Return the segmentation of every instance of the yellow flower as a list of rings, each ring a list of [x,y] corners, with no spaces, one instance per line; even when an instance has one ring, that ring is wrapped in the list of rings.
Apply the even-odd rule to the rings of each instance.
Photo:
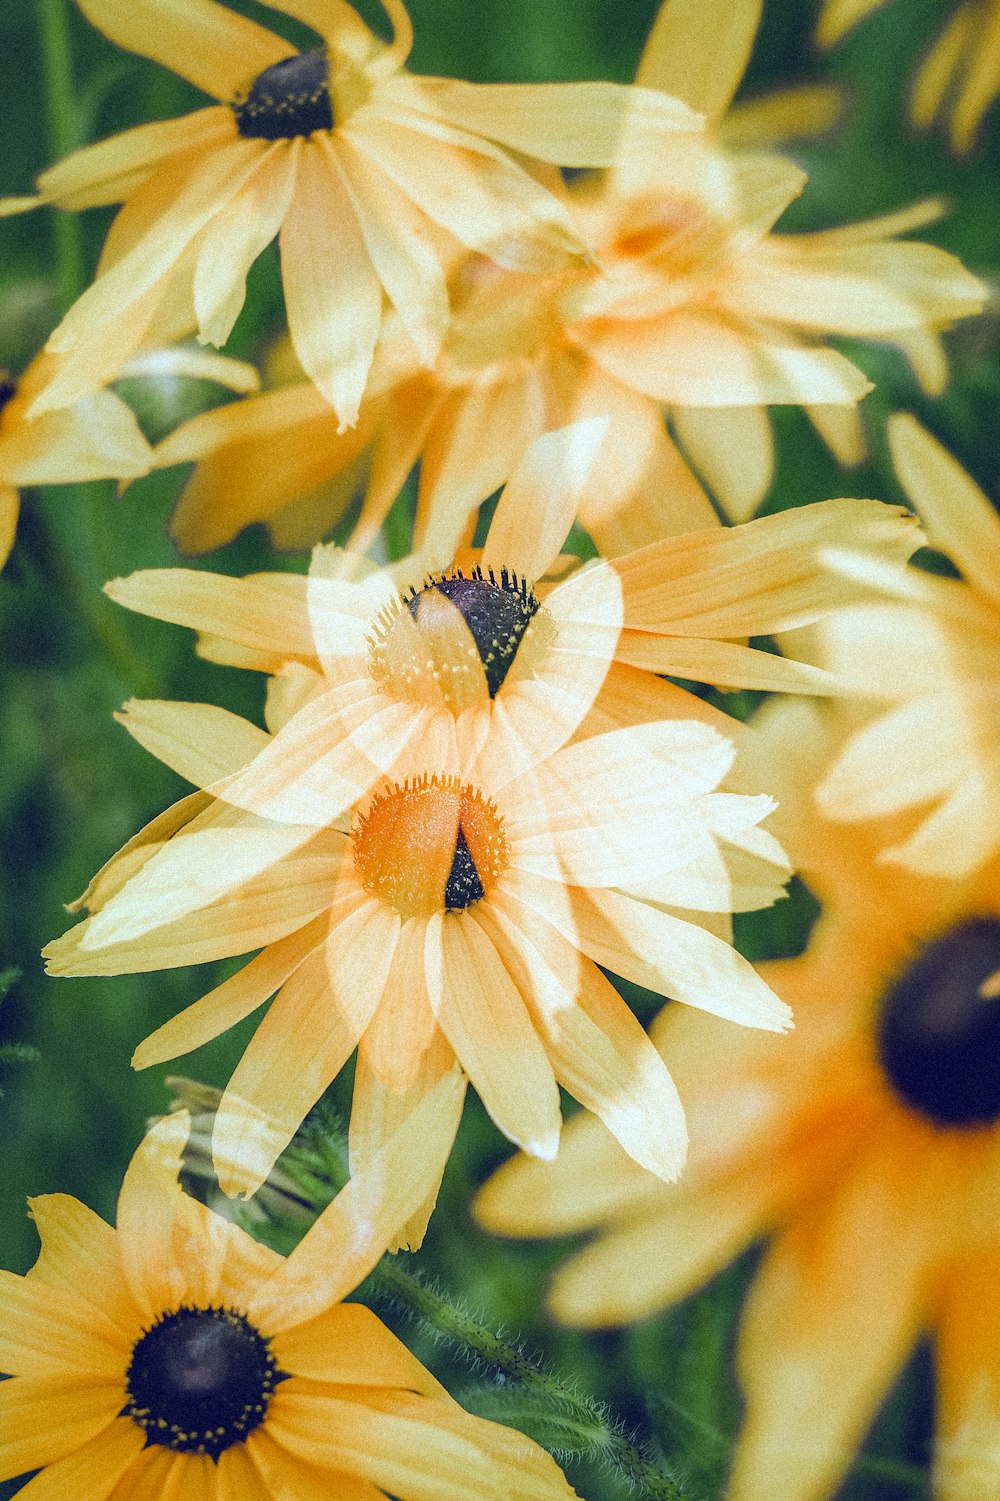
[[[19,488],[26,486],[71,483],[110,478],[132,479],[148,473],[154,456],[128,407],[110,391],[97,391],[71,408],[50,412],[30,421],[28,414],[34,396],[50,376],[54,361],[43,354],[33,361],[18,380],[0,371],[0,568],[5,563],[13,545],[19,511]]]
[[[535,1236],[601,1227],[599,1238],[560,1269],[551,1292],[554,1312],[572,1323],[601,1326],[643,1317],[686,1295],[761,1236],[772,1237],[745,1307],[737,1358],[748,1409],[729,1488],[730,1501],[818,1501],[836,1489],[880,1402],[923,1328],[937,1328],[944,1438],[957,1445],[973,1399],[989,1402],[993,1431],[1000,1416],[998,1353],[971,1297],[991,1299],[974,1260],[1000,1241],[1000,903],[997,867],[957,884],[881,867],[872,828],[840,828],[816,814],[812,788],[840,732],[824,724],[819,709],[801,699],[771,706],[757,748],[783,802],[776,824],[823,909],[803,957],[759,966],[761,975],[795,1008],[796,1032],[783,1040],[719,1027],[709,1018],[668,1006],[654,1033],[688,1110],[693,1145],[682,1184],[667,1188],[636,1169],[591,1119],[569,1124],[560,1158],[551,1165],[518,1160],[504,1167],[482,1192],[478,1215],[492,1229]],[[1000,1489],[1000,1451],[993,1447],[984,1484],[977,1499]],[[971,1496],[941,1479],[940,1496],[950,1501]],[[963,1473],[954,1447],[940,1469]]]
[[[858,820],[924,809],[916,829],[906,828],[904,839],[889,843],[881,858],[927,874],[960,875],[994,856],[1000,844],[1000,522],[994,507],[950,454],[909,415],[897,414],[889,422],[890,445],[899,480],[926,522],[931,542],[945,552],[962,572],[961,580],[930,576],[925,571],[877,568],[845,554],[839,561],[844,571],[883,593],[882,600],[833,613],[820,627],[821,656],[847,688],[868,703],[867,722],[858,728],[818,789],[820,804],[829,817]]]
[[[946,115],[951,142],[955,152],[965,153],[973,149],[983,117],[1000,93],[1000,3],[996,0],[959,0],[918,70],[911,92],[910,115],[915,125],[925,127]],[[855,23],[884,4],[886,0],[826,0],[817,29],[817,40],[824,46],[834,45]]]
[[[354,1178],[286,1260],[182,1192],[178,1182],[188,1118],[180,1113],[157,1124],[137,1150],[123,1180],[114,1229],[69,1195],[46,1195],[30,1202],[42,1243],[39,1259],[25,1278],[0,1270],[0,1368],[12,1377],[0,1383],[0,1478],[40,1470],[18,1493],[29,1501],[160,1501],[302,1501],[323,1495],[343,1501],[380,1501],[388,1492],[404,1501],[567,1501],[575,1495],[548,1454],[520,1434],[467,1414],[366,1306],[341,1302],[375,1264],[395,1226],[424,1189],[406,1143],[394,1141],[378,1163],[392,1189]],[[433,1111],[423,1111],[419,1129],[435,1130]]]
[[[560,202],[517,164],[506,148],[572,167],[611,162],[626,118],[638,129],[689,130],[698,122],[686,107],[659,94],[604,84],[514,86],[488,89],[489,120],[483,125],[477,88],[405,73],[413,32],[401,0],[384,0],[395,33],[391,45],[382,44],[344,0],[273,0],[273,7],[303,22],[322,39],[319,50],[302,53],[256,23],[206,0],[79,0],[86,16],[115,42],[172,69],[221,102],[178,120],[146,124],[73,154],[41,176],[38,201],[73,209],[124,201],[106,243],[96,282],[69,312],[48,346],[67,358],[36,408],[63,406],[116,374],[148,326],[165,319],[216,344],[225,343],[244,301],[247,269],[279,231],[287,316],[298,359],[346,426],[355,422],[388,297],[424,362],[434,361],[449,316],[442,257],[463,244],[511,266],[546,271],[586,254]],[[33,200],[15,200],[5,211],[19,211]]]
[[[947,251],[898,238],[938,217],[941,205],[922,203],[885,217],[816,234],[778,235],[771,228],[806,181],[793,162],[763,152],[775,115],[752,103],[729,130],[721,116],[743,73],[761,10],[756,0],[722,6],[667,0],[651,35],[637,78],[648,89],[679,93],[714,126],[708,137],[663,132],[653,151],[626,125],[616,170],[565,188],[566,206],[596,254],[596,263],[532,275],[471,256],[454,269],[449,287],[453,318],[433,371],[421,370],[405,331],[399,327],[378,361],[357,430],[343,435],[319,396],[302,384],[208,414],[179,429],[157,451],[158,464],[198,463],[173,522],[174,535],[186,551],[217,547],[250,521],[267,520],[280,546],[313,543],[340,520],[359,487],[367,492],[352,545],[370,546],[408,472],[420,460],[417,545],[434,536],[454,546],[475,506],[507,480],[525,447],[542,432],[588,416],[608,416],[612,429],[590,483],[580,497],[580,519],[602,552],[612,554],[716,521],[702,481],[735,520],[751,516],[771,483],[775,458],[768,404],[802,404],[843,463],[863,457],[864,437],[855,406],[871,387],[861,371],[828,344],[830,334],[896,344],[906,352],[926,390],[940,392],[948,375],[939,331],[981,308],[985,289]],[[482,130],[503,94],[454,84],[468,111],[477,98]],[[771,103],[780,120],[796,111],[788,97]],[[663,427],[667,407],[680,448]]]

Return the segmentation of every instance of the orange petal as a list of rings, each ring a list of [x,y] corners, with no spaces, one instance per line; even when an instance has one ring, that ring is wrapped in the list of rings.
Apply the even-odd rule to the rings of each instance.
[[[123,1396],[122,1380],[95,1385],[70,1378],[61,1373],[54,1376],[24,1376],[0,1382],[0,1464],[0,1477],[6,1479],[56,1462],[88,1445],[110,1426],[121,1411]]]
[[[131,479],[148,473],[154,457],[129,408],[111,392],[102,391],[80,401],[71,409],[47,412],[35,420],[18,424],[0,437],[0,468],[6,481],[16,486],[71,483],[110,478]]]
[[[134,1338],[139,1316],[125,1285],[117,1234],[106,1222],[75,1198],[61,1194],[47,1194],[29,1199],[29,1210],[42,1243],[41,1253],[28,1276],[90,1302],[101,1314],[119,1326],[125,1339]]]
[[[122,1381],[131,1343],[104,1313],[79,1296],[46,1283],[0,1270],[0,1370],[13,1376],[50,1377],[55,1372],[77,1378],[111,1382]]]
[[[69,1497],[86,1497],[88,1501],[105,1501],[124,1476],[129,1475],[129,1495],[137,1494],[131,1490],[131,1470],[142,1465],[142,1451],[146,1440],[143,1428],[128,1419],[118,1419],[89,1444],[50,1465],[30,1481],[19,1494],[26,1496],[29,1501],[65,1501]]]
[[[343,1385],[399,1388],[433,1396],[443,1395],[444,1390],[431,1374],[387,1328],[371,1310],[360,1304],[339,1304],[307,1322],[282,1331],[274,1340],[275,1355],[280,1369],[300,1378]]]

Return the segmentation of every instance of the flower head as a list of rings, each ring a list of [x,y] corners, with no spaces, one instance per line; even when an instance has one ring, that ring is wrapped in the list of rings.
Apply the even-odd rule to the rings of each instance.
[[[930,538],[961,570],[961,579],[937,577],[918,569],[874,568],[845,553],[838,558],[842,571],[882,592],[882,599],[833,613],[820,628],[822,658],[864,706],[862,721],[818,787],[820,803],[827,816],[855,821],[921,811],[917,824],[887,829],[883,860],[931,874],[962,875],[993,856],[1000,847],[1000,586],[1000,520],[993,505],[952,457],[913,418],[899,413],[889,421],[890,444],[897,473],[913,504],[926,521]]]
[[[769,487],[775,463],[768,405],[801,404],[842,462],[858,462],[866,445],[856,405],[871,387],[863,372],[829,344],[832,334],[901,347],[927,391],[941,392],[948,376],[941,331],[982,307],[986,289],[953,256],[933,245],[901,238],[940,216],[942,204],[923,202],[884,217],[813,234],[777,234],[775,224],[806,184],[802,171],[784,156],[730,142],[719,119],[742,76],[760,15],[758,4],[692,6],[666,0],[639,67],[638,82],[665,99],[675,92],[713,123],[708,135],[663,131],[653,150],[644,141],[645,120],[627,121],[614,169],[578,179],[563,190],[564,206],[595,253],[593,262],[528,272],[472,255],[454,264],[449,285],[451,320],[434,370],[423,370],[401,325],[380,354],[356,431],[346,435],[307,386],[278,391],[187,423],[160,446],[157,463],[197,462],[172,526],[184,548],[199,552],[228,539],[248,521],[265,520],[286,546],[315,541],[341,518],[359,487],[366,493],[352,545],[370,545],[407,473],[420,460],[416,545],[456,546],[475,507],[508,479],[527,445],[546,430],[593,416],[610,418],[609,436],[580,501],[580,520],[603,552],[612,554],[716,521],[703,482],[727,514],[741,520],[753,513]],[[433,97],[460,100],[483,130],[504,96],[455,84]],[[664,428],[666,410],[679,445]]]
[[[570,165],[604,165],[612,158],[625,121],[633,115],[667,130],[692,130],[698,121],[686,107],[655,93],[603,84],[490,89],[487,124],[474,86],[413,77],[403,70],[413,34],[402,0],[385,0],[394,35],[386,46],[343,0],[275,0],[274,8],[305,23],[321,38],[321,48],[300,54],[278,35],[208,0],[165,5],[164,0],[80,0],[85,14],[116,43],[167,66],[222,102],[175,121],[147,124],[77,152],[41,176],[39,200],[68,208],[124,202],[105,245],[98,277],[53,335],[49,347],[64,356],[59,373],[36,401],[37,410],[65,405],[117,373],[146,331],[162,324],[218,344],[226,341],[244,301],[246,272],[278,233],[290,333],[300,362],[346,427],[354,423],[383,321],[383,297],[392,304],[423,362],[434,361],[449,317],[444,263],[463,244],[511,266],[546,271],[587,254],[562,205],[504,149]]]
[[[1000,1452],[975,1444],[1000,1414],[996,1350],[977,1323],[986,1285],[973,1280],[995,1254],[1000,1227],[997,1167],[1000,1148],[1000,916],[996,867],[959,883],[919,877],[879,866],[873,828],[840,829],[816,813],[812,790],[841,733],[832,717],[801,700],[772,706],[758,744],[783,800],[777,824],[823,909],[803,956],[760,966],[760,974],[795,1008],[796,1032],[780,1042],[757,1033],[722,1031],[711,1018],[669,1007],[654,1032],[688,1109],[693,1147],[680,1185],[662,1186],[630,1165],[595,1121],[570,1125],[564,1158],[548,1165],[516,1160],[487,1185],[478,1204],[482,1220],[505,1233],[546,1234],[600,1228],[599,1237],[557,1273],[551,1306],[574,1324],[613,1324],[647,1315],[689,1293],[762,1235],[771,1239],[744,1310],[738,1364],[748,1407],[729,1492],[732,1501],[817,1501],[835,1491],[875,1411],[922,1329],[935,1328],[943,1394],[941,1476],[988,1475],[979,1496],[1000,1484]],[[966,1496],[955,1477],[941,1484],[944,1498]]]
[[[378,1260],[395,1224],[427,1186],[409,1171],[407,1143],[398,1135],[374,1166],[379,1176],[352,1180],[286,1260],[182,1192],[177,1179],[189,1123],[178,1113],[155,1126],[136,1152],[123,1181],[115,1229],[68,1195],[46,1195],[30,1203],[42,1242],[40,1258],[25,1278],[0,1271],[0,1368],[12,1378],[0,1383],[0,1477],[40,1470],[19,1493],[27,1498],[168,1495],[182,1501],[225,1501],[237,1494],[263,1501],[328,1494],[345,1497],[506,1501],[512,1494],[545,1501],[574,1496],[550,1457],[527,1438],[465,1413],[366,1306],[341,1302]],[[414,1122],[418,1131],[435,1130],[432,1105]]]

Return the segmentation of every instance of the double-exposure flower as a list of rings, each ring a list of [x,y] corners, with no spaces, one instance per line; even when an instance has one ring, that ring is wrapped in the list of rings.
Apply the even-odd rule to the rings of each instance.
[[[747,1410],[728,1492],[731,1501],[817,1501],[835,1492],[882,1398],[923,1330],[934,1332],[941,1395],[936,1494],[944,1501],[976,1501],[1000,1489],[1000,1377],[990,1279],[1000,1241],[1000,905],[996,864],[961,882],[922,877],[878,864],[876,828],[838,826],[819,816],[811,794],[842,733],[836,718],[801,700],[770,706],[758,745],[782,802],[777,825],[801,873],[823,905],[803,956],[759,966],[761,974],[795,1009],[796,1031],[782,1040],[720,1027],[710,1018],[669,1006],[653,1033],[675,1076],[689,1116],[692,1152],[680,1185],[660,1185],[629,1162],[595,1120],[571,1122],[556,1163],[512,1162],[487,1185],[479,1201],[479,1216],[493,1229],[534,1236],[600,1229],[599,1237],[558,1271],[550,1299],[557,1315],[573,1323],[606,1326],[645,1316],[685,1296],[758,1238],[771,1237],[744,1311],[737,1358]]]
[[[48,347],[64,356],[59,373],[36,401],[37,409],[65,405],[116,374],[149,325],[168,318],[216,345],[225,342],[242,307],[248,268],[279,231],[286,309],[297,358],[345,425],[354,422],[382,325],[385,297],[393,305],[423,361],[434,360],[449,316],[443,262],[462,245],[515,267],[545,272],[587,254],[562,204],[513,159],[507,148],[568,166],[605,165],[612,160],[627,118],[635,129],[691,130],[698,121],[685,106],[657,93],[603,84],[515,86],[488,90],[488,122],[484,123],[476,89],[405,73],[413,33],[402,0],[385,0],[394,40],[384,45],[344,0],[273,0],[273,8],[304,23],[322,39],[319,50],[299,53],[280,36],[209,0],[80,0],[84,13],[116,43],[167,66],[221,102],[174,121],[150,123],[74,153],[40,177],[38,200],[71,209],[123,202],[105,246],[97,278],[56,330]],[[7,212],[30,206],[31,200],[13,200]]]
[[[453,547],[476,505],[507,480],[526,445],[549,428],[596,415],[611,418],[609,438],[580,503],[580,519],[602,552],[612,553],[715,522],[703,480],[728,514],[742,520],[754,512],[771,482],[775,454],[768,405],[801,404],[841,459],[856,462],[865,451],[856,405],[871,387],[863,373],[828,342],[832,334],[898,345],[929,391],[943,390],[947,372],[940,331],[981,308],[986,289],[947,251],[899,238],[937,218],[942,206],[923,202],[889,216],[812,234],[775,234],[772,227],[806,183],[802,170],[781,156],[730,145],[718,120],[742,76],[759,16],[760,4],[696,5],[666,0],[637,76],[649,90],[677,91],[715,127],[704,137],[665,131],[652,151],[626,127],[616,168],[599,178],[581,177],[563,190],[566,205],[597,261],[533,275],[471,255],[454,267],[450,284],[452,319],[434,370],[422,370],[401,327],[381,353],[356,431],[344,434],[318,394],[302,383],[194,419],[158,449],[158,464],[197,463],[173,522],[174,536],[190,552],[218,546],[251,521],[266,520],[280,545],[313,543],[342,518],[359,487],[366,493],[353,545],[369,546],[411,467],[421,463],[416,542],[442,536]],[[504,96],[453,85],[484,128]],[[665,408],[680,447],[664,428]]]
[[[122,1185],[115,1229],[70,1196],[49,1194],[30,1202],[42,1243],[39,1259],[25,1278],[0,1270],[0,1368],[12,1378],[0,1382],[0,1478],[39,1470],[18,1493],[29,1501],[160,1501],[309,1501],[328,1495],[350,1501],[510,1501],[568,1501],[575,1495],[548,1454],[523,1435],[467,1414],[365,1305],[341,1302],[378,1260],[395,1226],[424,1190],[419,1163],[410,1163],[406,1141],[394,1140],[378,1162],[380,1178],[353,1179],[286,1260],[181,1191],[178,1178],[188,1126],[183,1112],[156,1125],[135,1153]],[[421,1131],[435,1131],[433,1106],[416,1123]]]
[[[983,118],[1000,94],[1000,3],[996,0],[958,0],[914,77],[910,102],[910,116],[917,126],[927,126],[946,115],[951,144],[956,152],[969,152],[975,144]],[[817,40],[824,46],[834,45],[857,22],[883,5],[886,0],[825,0],[817,31]]]
[[[883,859],[931,874],[960,875],[993,856],[1000,847],[1000,521],[995,508],[956,460],[909,415],[899,414],[889,420],[890,443],[898,478],[927,525],[929,537],[961,570],[961,579],[938,577],[918,569],[884,569],[845,555],[840,566],[882,593],[882,599],[833,613],[819,628],[820,656],[867,709],[866,717],[818,788],[820,805],[829,816],[858,821],[921,808],[924,817],[899,840],[887,835]]]

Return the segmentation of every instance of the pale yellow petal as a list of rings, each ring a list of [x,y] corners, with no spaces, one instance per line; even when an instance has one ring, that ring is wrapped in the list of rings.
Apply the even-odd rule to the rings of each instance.
[[[531,583],[545,575],[558,556],[572,525],[583,490],[609,426],[608,419],[594,418],[565,427],[537,439],[523,456],[501,495],[483,548],[482,565],[498,574],[504,569]]]
[[[683,1108],[664,1062],[621,998],[601,973],[537,913],[498,891],[478,913],[527,1003],[561,1086],[600,1118],[634,1160],[661,1179],[674,1180],[682,1169],[688,1144]]]
[[[742,688],[772,692],[796,692],[827,695],[837,691],[837,679],[821,668],[729,642],[709,641],[625,631],[622,636],[616,656],[617,661],[653,672],[713,684],[727,691]]]
[[[795,138],[822,135],[840,120],[845,108],[844,94],[835,85],[805,84],[777,90],[732,105],[717,127],[717,138],[726,148],[759,150],[765,147],[782,147]]]
[[[428,990],[442,1029],[493,1120],[508,1137],[536,1156],[552,1157],[557,1149],[561,1122],[558,1090],[551,1065],[526,1009],[525,1003],[492,942],[471,914],[446,913],[433,919],[428,926],[425,959]]]
[[[832,46],[837,42],[860,20],[884,4],[887,0],[825,0],[816,32],[816,39],[819,46],[826,47]]]
[[[447,1155],[454,1138],[456,1078],[450,1073],[431,1089],[368,1164],[365,1171],[349,1181],[267,1283],[253,1294],[249,1311],[270,1334],[289,1329],[313,1317],[340,1300],[363,1280],[404,1225],[436,1191],[442,1157]]]
[[[430,116],[422,116],[403,108],[394,109],[381,105],[357,111],[343,129],[356,149],[371,161],[425,214],[467,246],[511,269],[542,272],[561,269],[585,252],[564,206],[507,156],[484,140],[453,129]]]
[[[45,198],[64,209],[76,211],[95,206],[122,202],[172,155],[182,153],[200,154],[235,138],[235,121],[231,110],[213,106],[173,120],[152,122],[134,127],[108,139],[74,151],[40,175],[38,185]]]
[[[246,277],[252,264],[277,235],[285,219],[295,186],[301,143],[299,139],[271,144],[262,157],[259,166],[238,194],[216,214],[200,237],[193,287],[200,339],[220,346],[226,343],[246,298]]]
[[[1000,601],[1000,517],[988,498],[947,450],[910,415],[899,413],[889,418],[888,433],[894,466],[903,488],[927,524],[931,542],[947,552],[968,580],[991,600]]]
[[[295,49],[276,35],[212,0],[80,0],[80,7],[92,24],[119,46],[164,65],[216,98],[226,101],[251,84],[260,72],[294,54]]]
[[[167,1309],[178,1307],[187,1290],[188,1271],[184,1264],[191,1252],[179,1255],[174,1232],[184,1196],[179,1180],[183,1151],[190,1133],[190,1119],[187,1111],[179,1111],[156,1121],[136,1150],[125,1173],[119,1194],[116,1221],[125,1278],[147,1327]]]
[[[15,486],[74,483],[111,478],[126,480],[146,475],[153,463],[153,454],[129,408],[112,392],[100,391],[67,409],[47,412],[34,420],[13,425],[0,438],[0,469],[6,482]]]
[[[119,605],[153,617],[231,640],[254,650],[281,656],[313,656],[315,651],[302,580],[293,575],[267,574],[241,580],[193,569],[157,569],[141,571],[105,584],[105,592]]]
[[[269,743],[269,736],[250,722],[216,705],[132,699],[113,717],[147,750],[195,786],[203,788],[240,769]]]
[[[629,325],[597,322],[575,332],[575,339],[607,370],[626,385],[664,402],[700,406],[763,405],[773,403],[854,403],[867,393],[872,384],[843,356],[831,349],[805,347],[781,340],[774,332],[705,312],[684,309],[667,318]]]
[[[994,102],[1000,89],[1000,11],[993,5],[988,8],[981,28],[975,26],[981,12],[973,12],[974,39],[968,47],[968,69],[952,113],[950,132],[954,150],[967,153],[973,146],[983,115]]]
[[[342,428],[356,423],[382,321],[382,293],[333,145],[327,137],[319,134],[308,142],[302,153],[295,189],[280,235],[282,272],[290,334],[300,364],[335,409]]]
[[[849,467],[859,465],[867,455],[868,447],[863,418],[858,407],[830,406],[813,404],[805,408],[807,416],[821,438],[841,465]]]
[[[282,985],[313,949],[323,942],[329,927],[329,916],[325,913],[284,939],[271,944],[235,974],[150,1034],[135,1050],[131,1061],[134,1068],[141,1069],[175,1058],[208,1042],[244,1019],[265,1002]]]
[[[696,130],[700,124],[698,105],[679,89],[664,89],[655,81],[641,79],[648,87],[629,87],[606,82],[483,84],[422,76],[408,80],[407,104],[472,134],[498,142],[524,155],[567,168],[613,167],[623,149],[651,151],[664,133]]]
[[[337,141],[337,157],[369,256],[380,281],[425,365],[432,364],[439,351],[449,319],[449,304],[443,266],[427,232],[426,222],[378,169],[361,157],[348,135]]]
[[[770,488],[774,470],[774,443],[770,416],[764,407],[749,405],[735,408],[678,406],[671,415],[681,445],[731,521],[746,522],[756,511]]]
[[[119,1326],[125,1339],[134,1338],[139,1315],[125,1285],[117,1234],[109,1225],[81,1202],[66,1194],[45,1194],[29,1199],[29,1211],[43,1245],[29,1277],[84,1299]]]
[[[400,925],[398,915],[384,903],[352,893],[330,912],[330,936],[325,947],[311,953],[283,986],[257,1030],[232,1077],[217,1112],[213,1138],[213,1154],[221,1188],[228,1194],[248,1197],[256,1191],[306,1115],[349,1058],[378,1003],[390,966]]]
[[[705,5],[702,0],[664,0],[655,20],[638,67],[636,83],[680,98],[712,121],[723,115],[737,90],[750,57],[762,10],[762,0],[732,0],[724,5]]]
[[[912,83],[910,101],[910,115],[914,124],[922,128],[928,127],[940,111],[946,96],[958,73],[963,56],[970,44],[977,49],[981,43],[977,33],[980,14],[974,4],[960,4],[954,11],[922,61]]]

